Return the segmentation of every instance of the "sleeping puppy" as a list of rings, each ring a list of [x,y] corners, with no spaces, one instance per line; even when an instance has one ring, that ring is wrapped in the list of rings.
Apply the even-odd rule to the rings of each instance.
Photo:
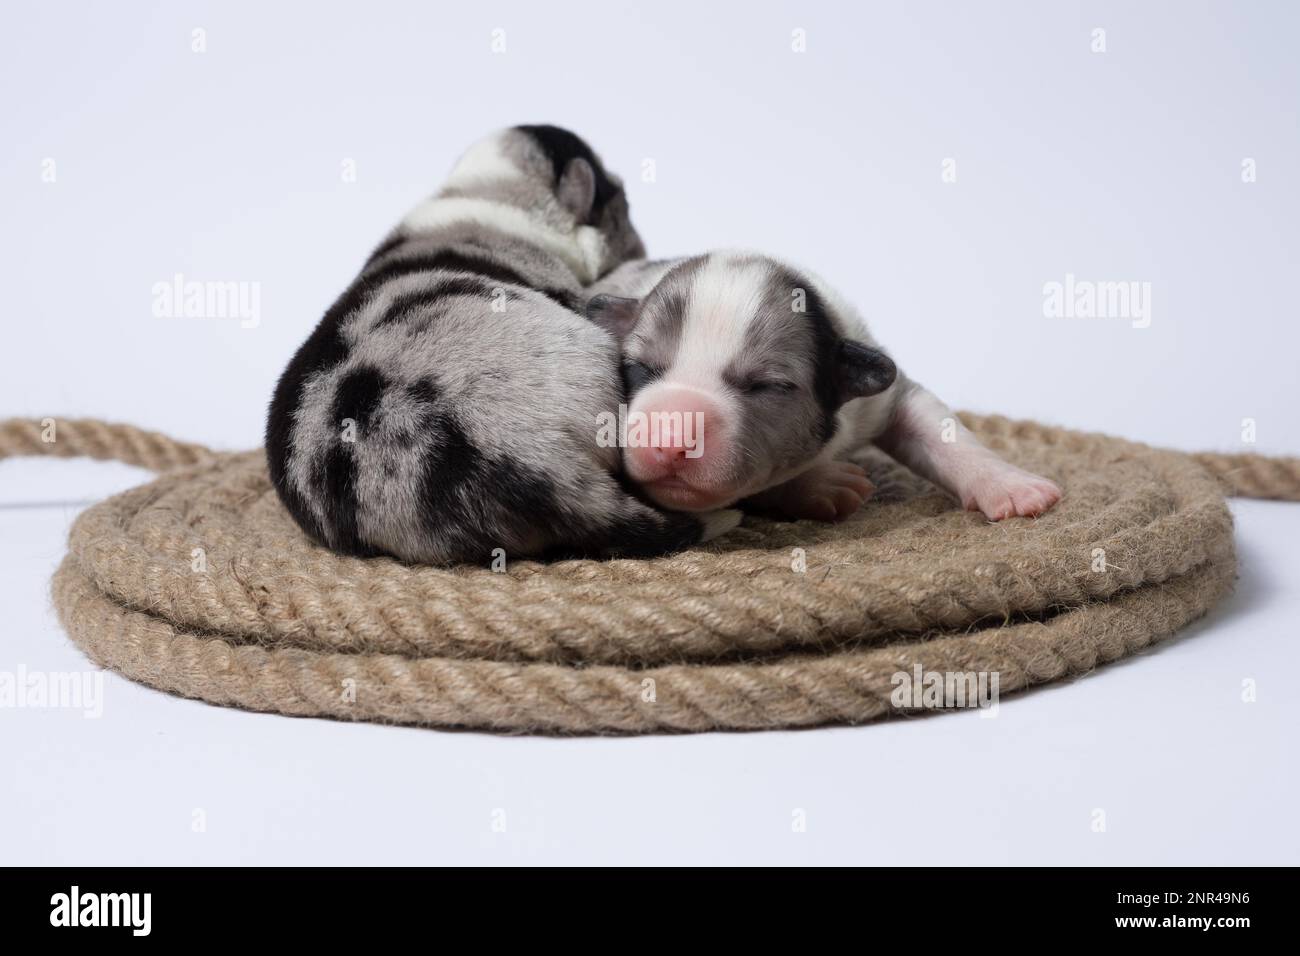
[[[663,425],[644,432],[652,438],[624,451],[625,470],[653,502],[680,511],[708,511],[736,504],[794,519],[841,520],[856,511],[873,491],[864,470],[838,457],[872,442],[991,521],[1042,514],[1059,500],[1062,492],[1053,482],[1010,465],[980,443],[937,396],[906,378],[873,339],[859,315],[819,279],[782,262],[750,252],[720,252],[683,260],[626,263],[589,289],[588,317],[621,340],[629,420],[640,416]]]
[[[266,448],[271,479],[284,505],[309,537],[349,556],[390,555],[406,561],[437,564],[537,555],[647,556],[673,551],[724,532],[739,522],[739,512],[710,515],[667,513],[631,495],[621,482],[619,449],[599,445],[593,421],[622,398],[617,343],[581,315],[582,287],[627,260],[645,255],[621,184],[578,136],[552,126],[521,126],[496,133],[467,151],[439,194],[415,207],[376,251],[293,357],[278,383],[267,417]]]

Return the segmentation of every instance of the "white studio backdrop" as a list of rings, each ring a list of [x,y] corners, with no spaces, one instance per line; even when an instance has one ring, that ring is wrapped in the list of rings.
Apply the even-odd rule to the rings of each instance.
[[[102,415],[230,449],[259,443],[268,396],[282,366],[388,227],[440,181],[460,151],[489,129],[521,122],[555,122],[585,135],[628,183],[634,216],[654,256],[741,245],[781,254],[818,271],[859,305],[905,369],[959,407],[1006,413],[1187,448],[1240,449],[1295,453],[1300,445],[1295,413],[1300,200],[1299,65],[1292,49],[1300,8],[1290,3],[486,3],[52,3],[24,7],[1,32],[0,256],[7,278],[0,402],[4,414]],[[237,284],[256,305],[256,319],[159,317],[158,287],[183,280]],[[1122,283],[1141,297],[1115,317],[1050,316],[1045,285]]]

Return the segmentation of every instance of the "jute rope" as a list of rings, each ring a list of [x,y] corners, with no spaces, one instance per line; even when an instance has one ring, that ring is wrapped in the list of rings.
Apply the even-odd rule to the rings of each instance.
[[[1204,613],[1230,589],[1236,571],[1226,493],[1300,501],[1300,459],[1181,453],[999,417],[962,416],[983,440],[1012,461],[1054,478],[1066,488],[1066,500],[1043,518],[988,524],[881,457],[863,459],[883,492],[856,517],[841,525],[752,521],[713,545],[653,561],[507,562],[504,569],[409,567],[390,560],[342,558],[308,542],[277,502],[260,452],[219,453],[127,426],[87,420],[0,420],[0,457],[29,454],[115,458],[163,472],[157,480],[99,503],[78,516],[53,584],[55,607],[70,636],[96,662],[143,683],[189,697],[261,711],[514,732],[609,733],[773,728],[862,721],[919,706],[896,698],[899,674],[996,674],[1000,694],[1079,673],[1143,649]]]

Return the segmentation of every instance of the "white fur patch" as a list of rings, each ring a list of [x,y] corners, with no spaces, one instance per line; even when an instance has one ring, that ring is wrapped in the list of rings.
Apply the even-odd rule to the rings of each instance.
[[[584,258],[586,272],[582,278],[584,284],[591,284],[599,274],[607,253],[607,243],[604,237],[596,227],[590,226],[579,226],[576,231],[577,244]]]
[[[467,183],[485,180],[520,179],[525,178],[525,173],[503,152],[500,135],[482,140],[470,148],[457,162],[446,181],[445,187],[463,186]]]
[[[403,220],[402,227],[409,233],[429,232],[455,223],[468,222],[480,223],[513,235],[556,255],[568,265],[582,283],[589,284],[597,277],[603,252],[604,241],[592,227],[582,227],[575,233],[566,234],[547,227],[519,208],[479,198],[434,198],[425,201],[409,212]],[[595,234],[595,242],[582,231],[588,229]]]
[[[692,286],[686,309],[679,346],[669,377],[675,382],[690,385],[712,393],[725,392],[720,374],[744,348],[747,330],[762,304],[770,272],[762,263],[740,264],[725,256],[714,256],[704,265]]]

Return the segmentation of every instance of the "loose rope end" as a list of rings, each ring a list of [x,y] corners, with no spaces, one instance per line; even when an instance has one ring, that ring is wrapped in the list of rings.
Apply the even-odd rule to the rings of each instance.
[[[1267,500],[1300,501],[1300,458],[1281,456],[1273,457],[1247,453],[1237,454],[1206,452],[1190,454],[1190,457],[1213,475],[1224,485],[1231,496]]]
[[[216,454],[206,446],[178,441],[168,436],[127,424],[106,422],[96,419],[47,417],[42,419],[14,418],[0,420],[0,458],[30,456],[85,457],[101,460],[114,460],[160,472],[197,463],[211,458]]]

